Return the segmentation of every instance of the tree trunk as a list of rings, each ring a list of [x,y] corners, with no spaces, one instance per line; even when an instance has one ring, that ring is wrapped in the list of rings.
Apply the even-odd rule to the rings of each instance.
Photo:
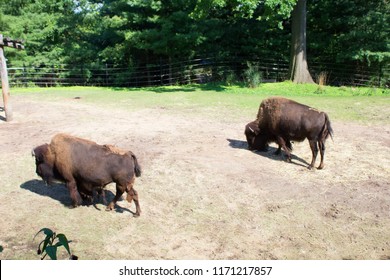
[[[292,81],[296,83],[314,83],[314,82],[308,69],[307,59],[306,42],[306,4],[307,0],[298,0],[297,3],[292,12],[292,27],[291,48],[290,61],[289,72],[289,76]]]

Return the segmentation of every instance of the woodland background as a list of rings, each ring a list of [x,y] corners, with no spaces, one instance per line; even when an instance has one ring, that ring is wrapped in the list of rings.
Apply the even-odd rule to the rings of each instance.
[[[68,84],[125,86],[154,85],[217,81],[241,81],[245,69],[252,67],[261,71],[264,79],[279,80],[289,79],[288,69],[291,64],[291,13],[297,0],[162,0],[0,0],[0,33],[6,36],[25,40],[25,51],[6,49],[11,84],[31,82],[40,85]],[[306,13],[307,61],[314,80],[318,82],[317,76],[321,73],[328,75],[328,84],[341,85],[345,84],[362,85],[389,86],[390,37],[390,5],[388,0],[308,0]],[[136,72],[138,78],[130,79]]]

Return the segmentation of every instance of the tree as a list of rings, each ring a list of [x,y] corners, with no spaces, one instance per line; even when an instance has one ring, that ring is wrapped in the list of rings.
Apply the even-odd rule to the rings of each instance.
[[[312,82],[307,61],[312,64],[320,62],[335,63],[350,63],[354,65],[379,69],[385,68],[390,60],[390,45],[388,33],[390,22],[388,0],[203,0],[0,0],[0,29],[5,36],[25,40],[26,52],[7,51],[8,65],[19,66],[32,64],[36,66],[45,65],[66,64],[79,70],[81,65],[99,67],[103,64],[126,67],[132,72],[135,66],[146,66],[157,63],[181,62],[196,57],[213,57],[215,61],[231,62],[234,58],[238,68],[245,67],[247,61],[256,61],[269,58],[284,61],[290,60],[290,78],[296,82]],[[307,17],[307,39],[306,43],[306,15]]]
[[[290,79],[297,83],[313,83],[313,80],[309,72],[307,62],[306,39],[306,0],[265,0],[261,1],[253,0],[235,0],[233,6],[229,0],[199,0],[195,10],[197,14],[203,16],[215,7],[229,6],[242,17],[252,18],[258,9],[262,10],[262,15],[257,17],[257,19],[270,21],[282,28],[283,24],[283,21],[291,17],[292,22],[291,26],[291,46],[289,75]]]
[[[370,64],[375,63],[388,63],[390,59],[390,38],[389,34],[390,26],[390,1],[386,0],[319,0],[307,2],[310,17],[308,19],[308,35],[311,43],[311,51],[314,57],[320,57],[328,62],[347,63],[359,61],[363,61]]]
[[[37,65],[46,65],[62,63],[65,56],[65,45],[74,40],[72,32],[75,28],[70,24],[75,22],[75,2],[72,0],[11,0],[6,3],[0,2],[0,11],[5,12],[0,21],[0,27],[4,28],[3,32],[5,36],[23,39],[25,42],[26,51],[21,54],[11,53],[8,56],[11,62],[10,64],[15,65],[22,60]]]
[[[289,76],[292,81],[296,83],[314,83],[308,68],[307,60],[307,56],[306,29],[306,0],[298,0],[292,12],[292,16],[291,43],[291,51],[289,67]]]

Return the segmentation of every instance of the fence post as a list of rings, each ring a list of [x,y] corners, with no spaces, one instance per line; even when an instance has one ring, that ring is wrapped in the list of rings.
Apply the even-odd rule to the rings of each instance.
[[[108,86],[108,65],[106,62],[105,67],[105,85]]]
[[[164,85],[163,84],[163,76],[162,63],[162,59],[160,56],[160,86]]]
[[[0,71],[1,75],[2,91],[4,105],[4,109],[6,117],[6,121],[12,121],[13,117],[12,111],[12,107],[9,101],[10,95],[9,88],[8,75],[6,62],[4,54],[3,43],[3,36],[4,35],[0,34]]]
[[[22,75],[23,77],[22,81],[23,81],[22,83],[24,87],[27,87],[27,81],[26,66],[24,62],[23,64],[23,71]]]
[[[383,77],[382,71],[383,67],[382,69],[382,62],[379,62],[379,76],[378,87],[381,87],[382,85],[382,75]]]

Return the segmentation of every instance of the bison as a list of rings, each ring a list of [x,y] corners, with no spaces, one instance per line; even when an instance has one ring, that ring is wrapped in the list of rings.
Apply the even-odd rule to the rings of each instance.
[[[277,153],[283,148],[287,156],[287,161],[291,163],[291,153],[292,147],[290,141],[303,141],[307,138],[309,142],[312,153],[312,160],[308,168],[313,169],[319,149],[320,150],[321,160],[318,170],[324,168],[325,141],[328,137],[334,135],[329,118],[326,113],[310,107],[282,97],[272,97],[266,99],[261,102],[256,120],[247,124],[245,128],[245,133],[247,140],[249,149],[265,150],[270,142],[276,142],[279,146]]]
[[[108,184],[112,182],[116,182],[116,195],[108,205],[106,209],[110,210],[114,209],[115,204],[125,191],[128,193],[126,198],[129,203],[134,200],[136,207],[136,212],[133,216],[139,216],[141,212],[137,192],[133,187],[135,177],[141,176],[141,168],[135,155],[130,151],[125,151],[110,145],[98,145],[97,143],[84,139],[61,133],[54,136],[49,144],[43,144],[33,149],[32,154],[35,158],[36,168],[36,172],[48,185],[54,181],[60,181],[66,183],[74,208],[82,203],[81,194],[84,198],[93,197],[94,193],[103,194],[104,198],[103,188]]]

